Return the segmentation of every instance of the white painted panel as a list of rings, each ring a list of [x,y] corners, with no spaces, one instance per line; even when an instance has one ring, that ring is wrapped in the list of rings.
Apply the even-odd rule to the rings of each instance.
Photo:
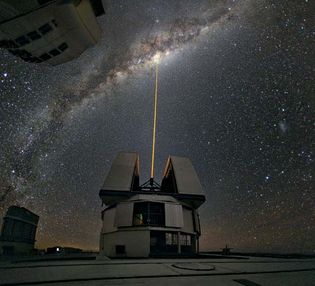
[[[117,245],[125,245],[126,253],[126,257],[145,257],[149,256],[150,250],[150,230],[136,230],[138,231],[130,230],[120,230],[113,233],[103,234],[101,238],[102,239],[101,246],[103,246],[102,255],[113,257],[117,256],[115,250]]]
[[[138,155],[135,153],[119,153],[115,159],[107,176],[104,183],[103,189],[107,190],[116,191],[114,190],[123,191],[130,191],[132,185],[134,174],[138,172]]]
[[[200,222],[198,213],[195,209],[194,214],[195,231],[200,234],[201,234]]]
[[[184,226],[183,229],[184,232],[188,232],[190,233],[194,232],[193,217],[192,210],[184,208],[183,209]]]
[[[103,233],[110,232],[117,230],[117,229],[114,225],[116,212],[116,208],[113,208],[106,210],[103,215],[103,226],[102,231]]]
[[[182,194],[186,194],[203,195],[203,190],[196,172],[191,162],[188,158],[183,157],[171,156],[170,159],[173,166],[173,168],[176,180],[178,193]]]
[[[114,225],[118,227],[127,226],[132,226],[133,216],[133,203],[121,203],[117,205],[116,210],[115,223]]]
[[[183,227],[183,215],[182,206],[178,204],[165,203],[165,225],[168,227],[175,227],[179,228]]]

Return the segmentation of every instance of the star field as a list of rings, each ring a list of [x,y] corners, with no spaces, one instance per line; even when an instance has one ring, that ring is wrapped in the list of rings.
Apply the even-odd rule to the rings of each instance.
[[[311,253],[315,252],[314,137],[315,133],[314,112],[315,107],[314,62],[314,4],[309,1],[234,0],[218,1],[108,1],[106,14],[98,19],[103,31],[102,40],[74,61],[55,67],[25,63],[1,49],[0,84],[1,97],[0,130],[0,215],[12,204],[24,206],[41,216],[36,241],[39,248],[57,245],[72,246],[87,249],[97,249],[101,224],[100,213],[102,209],[98,193],[113,160],[119,151],[137,151],[140,155],[140,178],[143,182],[149,177],[154,79],[154,58],[160,57],[156,168],[157,182],[161,179],[163,167],[169,154],[188,157],[195,167],[205,191],[207,201],[200,209],[202,231],[201,250],[217,250],[226,244],[239,251],[262,251]]]

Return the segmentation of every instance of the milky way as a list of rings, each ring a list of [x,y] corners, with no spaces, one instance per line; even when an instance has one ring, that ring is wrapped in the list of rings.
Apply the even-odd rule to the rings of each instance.
[[[110,93],[115,85],[128,76],[141,71],[152,65],[156,56],[158,56],[162,59],[183,48],[187,45],[197,40],[202,34],[206,35],[217,26],[224,24],[225,21],[230,21],[236,18],[241,9],[246,4],[246,0],[242,4],[234,5],[219,6],[207,10],[197,17],[187,17],[175,19],[168,23],[163,28],[164,30],[151,31],[139,42],[134,43],[126,52],[110,60],[106,56],[90,76],[84,74],[80,83],[77,83],[73,86],[65,86],[60,95],[47,106],[46,110],[40,111],[39,118],[35,118],[34,122],[26,128],[26,133],[19,131],[17,136],[22,135],[20,146],[12,153],[12,169],[14,172],[11,176],[10,181],[13,180],[9,185],[16,185],[20,182],[37,179],[33,169],[34,161],[38,155],[36,151],[38,145],[48,143],[56,132],[62,127],[64,119],[72,108],[77,106],[93,97],[103,96]]]
[[[67,245],[97,249],[101,207],[98,192],[113,159],[118,151],[135,151],[140,153],[141,179],[146,179],[150,149],[152,116],[153,74],[154,59],[160,58],[159,112],[156,163],[157,177],[169,154],[189,157],[195,166],[205,190],[207,201],[200,211],[203,231],[200,246],[204,249],[218,249],[227,243],[236,249],[249,250],[312,252],[314,243],[314,124],[312,118],[314,103],[313,69],[311,65],[313,40],[310,1],[242,1],[238,0],[216,1],[108,1],[106,14],[98,19],[103,32],[101,41],[74,61],[55,67],[25,63],[2,50],[0,78],[1,99],[0,206],[1,214],[11,203],[26,206],[41,216],[38,235],[38,246]]]

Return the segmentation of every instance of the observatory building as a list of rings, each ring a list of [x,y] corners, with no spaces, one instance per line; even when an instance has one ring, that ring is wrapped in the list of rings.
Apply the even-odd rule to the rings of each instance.
[[[204,203],[205,199],[198,177],[189,159],[181,157],[170,156],[167,161],[161,185],[149,181],[143,185],[139,186],[139,158],[137,153],[119,153],[113,163],[105,181],[104,185],[99,194],[106,207],[102,212],[102,218],[103,224],[100,237],[100,254],[112,257],[143,257],[163,255],[189,255],[197,253],[199,249],[198,239],[201,233],[199,217],[197,209]]]
[[[29,0],[25,1],[17,0],[0,0],[0,48],[4,48],[14,55],[19,57],[27,62],[36,63],[46,62],[52,65],[58,65],[76,58],[88,48],[96,44],[99,40],[101,36],[101,31],[97,21],[96,17],[104,14],[104,9],[101,0]]]
[[[16,206],[9,207],[5,216],[3,222],[0,240],[0,254],[7,255],[26,254],[30,254],[34,249],[35,238],[36,232],[39,216],[30,211],[25,208]]]

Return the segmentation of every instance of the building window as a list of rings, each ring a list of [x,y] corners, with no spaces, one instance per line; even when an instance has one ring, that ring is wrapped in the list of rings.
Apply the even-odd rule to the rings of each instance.
[[[8,50],[11,54],[16,55],[18,54],[19,50]]]
[[[51,58],[51,56],[46,53],[42,54],[39,58],[44,61],[45,61]]]
[[[148,202],[143,202],[139,203],[135,203],[134,206],[133,225],[143,225],[160,226],[164,226],[165,224],[165,215],[164,204],[160,203]]]
[[[21,46],[23,46],[29,43],[30,43],[30,41],[27,37],[23,35],[24,36],[21,36],[15,39],[16,42]]]
[[[53,18],[52,22],[56,28],[57,26],[58,28],[58,24],[56,20],[54,19]]]
[[[53,30],[53,29],[50,24],[47,23],[45,24],[38,29],[42,35],[44,35]]]
[[[19,50],[18,56],[22,58],[23,59],[27,59],[31,57],[32,56],[28,51],[24,50]]]
[[[10,40],[1,40],[0,43],[0,48],[8,48],[6,49],[14,48],[18,48],[18,46],[14,41]]]
[[[37,31],[33,31],[27,34],[27,36],[32,40],[36,40],[41,38],[41,36]]]
[[[116,254],[126,254],[125,247],[125,245],[116,245]]]
[[[65,43],[62,43],[62,44],[58,46],[58,49],[62,51],[65,51],[68,47],[69,46]]]
[[[54,49],[50,51],[49,50],[49,54],[53,56],[56,56],[60,54],[60,51],[56,50],[58,49]]]
[[[177,233],[165,233],[165,241],[166,245],[177,245]]]
[[[41,5],[43,5],[53,1],[54,0],[38,0],[38,4]]]
[[[186,246],[191,246],[191,235],[183,234],[181,234],[180,237],[180,244]]]

